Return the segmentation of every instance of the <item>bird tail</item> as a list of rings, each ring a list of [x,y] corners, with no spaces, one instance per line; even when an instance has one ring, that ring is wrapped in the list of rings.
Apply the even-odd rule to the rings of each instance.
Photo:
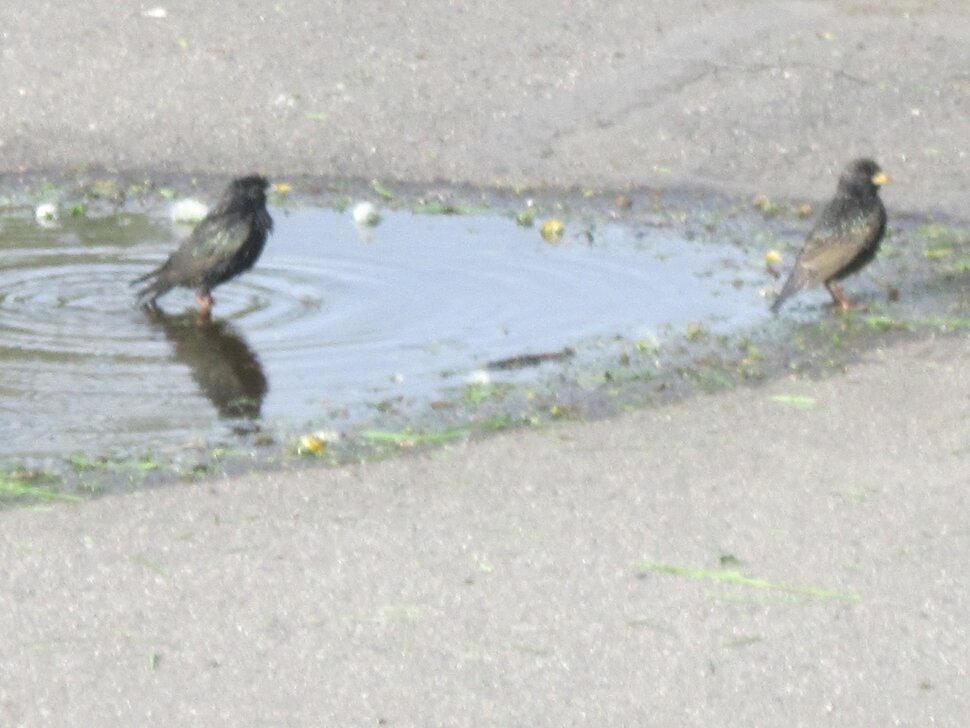
[[[152,271],[131,281],[129,285],[132,286],[143,284],[136,293],[137,301],[137,305],[141,307],[152,306],[157,298],[172,288],[171,284],[167,282],[162,274],[163,268],[152,270]]]
[[[801,272],[800,268],[796,266],[785,283],[780,292],[772,304],[770,309],[772,313],[777,314],[786,300],[804,288],[808,282],[805,276]]]
[[[773,314],[777,314],[780,310],[785,301],[791,294],[785,294],[783,290],[775,299],[770,308],[770,309]]]
[[[144,282],[155,276],[159,273],[159,269],[155,269],[129,282],[129,286],[134,286]]]

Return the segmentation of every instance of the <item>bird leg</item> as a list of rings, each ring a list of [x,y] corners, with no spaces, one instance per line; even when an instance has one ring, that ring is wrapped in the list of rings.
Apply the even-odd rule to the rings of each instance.
[[[200,289],[196,295],[196,300],[199,307],[199,313],[201,318],[208,318],[210,315],[214,304],[214,300],[210,292],[204,289]]]
[[[846,295],[840,285],[833,281],[827,281],[825,285],[833,299],[834,304],[838,305],[843,313],[852,310],[861,310],[863,306],[853,303]]]

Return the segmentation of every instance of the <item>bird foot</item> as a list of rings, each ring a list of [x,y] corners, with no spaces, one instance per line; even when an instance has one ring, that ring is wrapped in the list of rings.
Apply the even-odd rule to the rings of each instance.
[[[846,313],[856,311],[864,311],[868,308],[863,304],[854,303],[848,299],[846,299],[832,303],[838,307],[840,313]]]
[[[846,295],[841,287],[834,283],[827,283],[826,287],[833,299],[833,305],[839,306],[840,312],[845,313],[853,311],[865,310],[865,306],[861,304],[857,304],[851,301]]]
[[[214,300],[210,293],[197,293],[196,300],[199,307],[199,314],[200,318],[207,319],[211,316],[211,312],[214,305]]]

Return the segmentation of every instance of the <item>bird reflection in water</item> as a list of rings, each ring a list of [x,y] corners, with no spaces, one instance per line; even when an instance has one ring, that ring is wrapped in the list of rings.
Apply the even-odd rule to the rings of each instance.
[[[221,418],[254,420],[259,418],[263,400],[268,390],[268,383],[258,358],[242,337],[229,322],[195,314],[168,315],[156,308],[146,310],[149,320],[164,332],[166,338],[174,344],[174,358],[190,367],[192,376],[202,392],[215,406]]]

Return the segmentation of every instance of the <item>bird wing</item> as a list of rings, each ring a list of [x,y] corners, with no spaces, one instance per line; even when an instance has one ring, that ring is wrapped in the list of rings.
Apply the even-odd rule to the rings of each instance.
[[[172,255],[164,267],[181,281],[192,281],[203,276],[211,275],[229,264],[243,246],[250,232],[250,223],[243,217],[210,216],[200,221],[190,235]]]
[[[860,245],[857,236],[835,234],[814,236],[808,239],[799,257],[798,265],[807,271],[811,280],[818,282],[827,280],[844,268],[857,256],[864,246]]]
[[[869,215],[860,212],[847,219],[839,215],[823,215],[823,219],[837,219],[841,221],[834,224],[820,224],[811,232],[797,258],[796,266],[802,268],[808,279],[814,282],[826,281],[847,267],[866,247],[870,243],[871,233],[871,221]]]

